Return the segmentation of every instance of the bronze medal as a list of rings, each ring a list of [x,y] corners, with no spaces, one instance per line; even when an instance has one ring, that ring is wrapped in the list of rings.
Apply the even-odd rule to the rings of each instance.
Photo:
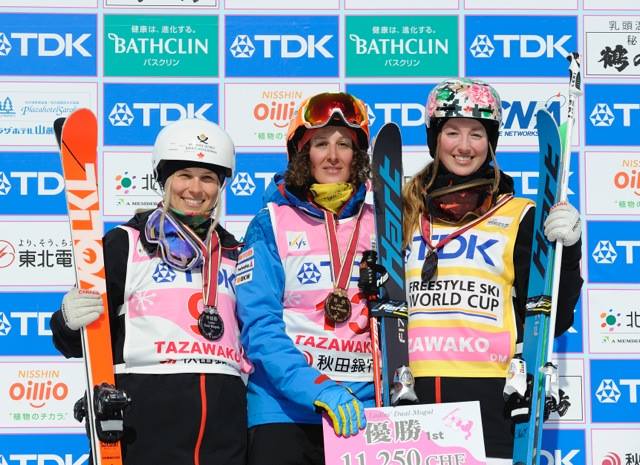
[[[326,317],[330,319],[332,322],[339,323],[345,322],[350,318],[352,309],[351,308],[351,303],[346,292],[344,290],[336,289],[327,296],[324,306]]]
[[[427,282],[431,280],[436,274],[438,263],[438,259],[437,252],[431,249],[429,249],[426,254],[424,260],[421,272],[421,278],[422,282]]]
[[[198,322],[198,327],[202,336],[211,341],[216,341],[222,337],[224,333],[224,325],[223,321],[215,307],[206,306],[203,312],[199,315]]]

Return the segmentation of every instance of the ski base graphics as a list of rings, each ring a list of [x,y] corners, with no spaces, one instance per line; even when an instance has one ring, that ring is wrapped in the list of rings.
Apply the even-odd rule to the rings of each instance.
[[[546,366],[548,340],[553,337],[553,330],[550,326],[552,273],[555,253],[554,247],[544,236],[544,223],[552,206],[557,203],[558,189],[562,165],[562,151],[560,135],[553,117],[545,110],[539,110],[536,115],[540,152],[540,173],[536,203],[526,311],[522,354],[526,367],[526,394],[512,411],[512,417],[516,420],[513,464],[538,464],[541,447],[543,423],[550,410],[566,409],[568,404],[564,398],[562,407],[552,405],[545,393],[545,379],[556,367]]]
[[[384,286],[384,291],[377,301],[371,302],[370,311],[372,338],[379,339],[380,349],[380,367],[376,375],[376,367],[377,351],[374,343],[374,375],[376,383],[376,405],[395,405],[403,401],[414,402],[416,398],[413,389],[414,380],[408,368],[407,308],[405,286],[404,260],[402,242],[402,202],[401,193],[403,180],[401,132],[395,123],[387,123],[380,130],[374,143],[372,165],[374,184],[373,194],[376,214],[377,251],[381,277],[377,287]]]
[[[85,417],[91,445],[93,465],[122,465],[121,447],[118,441],[122,435],[123,426],[122,413],[129,401],[128,396],[114,388],[114,378],[102,243],[103,223],[100,213],[99,197],[97,185],[97,119],[89,109],[77,109],[65,119],[55,120],[54,127],[60,148],[76,274],[76,284],[79,289],[101,293],[104,311],[96,321],[81,329],[81,333],[87,390],[86,397],[75,404],[74,415],[80,420]]]

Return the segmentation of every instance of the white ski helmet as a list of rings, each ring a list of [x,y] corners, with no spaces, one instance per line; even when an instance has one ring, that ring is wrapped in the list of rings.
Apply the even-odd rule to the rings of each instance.
[[[162,188],[167,178],[177,170],[193,166],[206,168],[216,172],[221,176],[221,185],[225,178],[231,177],[235,164],[235,150],[234,145],[229,135],[215,123],[201,119],[182,119],[166,126],[157,134],[152,154],[152,163],[153,173]]]

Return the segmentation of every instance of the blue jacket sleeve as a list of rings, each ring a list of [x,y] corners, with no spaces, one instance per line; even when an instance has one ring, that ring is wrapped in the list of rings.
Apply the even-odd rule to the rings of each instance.
[[[236,290],[237,298],[237,312],[241,328],[241,341],[248,357],[255,366],[254,376],[262,378],[261,382],[266,381],[284,398],[304,408],[314,410],[313,403],[319,393],[326,388],[336,383],[308,364],[304,356],[295,346],[290,337],[286,334],[283,316],[283,303],[285,276],[283,266],[277,251],[274,235],[268,210],[263,208],[249,225],[245,238],[245,246],[242,253],[239,265],[245,277],[238,275]],[[253,269],[248,270],[241,268],[242,256],[252,255],[254,261]]]

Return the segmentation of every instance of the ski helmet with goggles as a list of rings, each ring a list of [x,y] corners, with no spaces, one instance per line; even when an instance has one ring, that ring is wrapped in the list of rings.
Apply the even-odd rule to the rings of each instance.
[[[452,118],[473,118],[482,123],[486,130],[490,144],[495,154],[502,117],[501,100],[496,90],[490,85],[480,80],[464,78],[446,80],[435,86],[428,96],[426,107],[426,116],[427,140],[431,156],[435,157],[438,135],[447,119]]]
[[[152,166],[154,175],[162,188],[170,175],[179,170],[189,167],[200,167],[212,170],[219,174],[221,184],[232,175],[235,163],[235,150],[234,145],[229,135],[215,123],[201,119],[183,119],[165,126],[157,135],[152,154]]]
[[[359,99],[349,94],[340,92],[328,92],[315,95],[303,101],[298,108],[290,122],[287,133],[287,148],[289,160],[303,148],[304,144],[303,134],[309,129],[321,128],[331,124],[340,125],[355,130],[358,146],[361,150],[366,151],[369,146],[369,119],[366,105]]]

